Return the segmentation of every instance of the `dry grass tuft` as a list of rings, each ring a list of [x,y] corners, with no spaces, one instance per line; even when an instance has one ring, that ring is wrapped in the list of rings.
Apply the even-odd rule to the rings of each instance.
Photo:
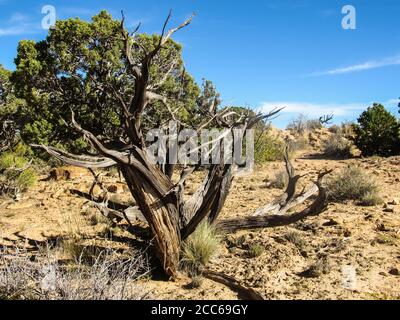
[[[215,228],[208,223],[208,221],[203,221],[197,228],[195,232],[183,243],[182,250],[182,264],[183,268],[187,270],[190,274],[194,276],[201,273],[201,269],[209,263],[211,259],[217,255],[220,247],[220,238],[217,234]]]
[[[258,244],[254,244],[252,245],[251,245],[248,251],[248,254],[250,258],[256,258],[261,256],[265,251],[265,249],[262,245]]]

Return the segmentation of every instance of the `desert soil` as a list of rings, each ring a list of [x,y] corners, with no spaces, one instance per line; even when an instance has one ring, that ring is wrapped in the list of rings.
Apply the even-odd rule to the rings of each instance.
[[[362,207],[353,202],[341,204],[331,203],[326,211],[317,216],[287,227],[242,232],[225,237],[219,254],[212,262],[209,268],[223,272],[238,279],[243,285],[253,288],[268,299],[400,299],[400,205],[381,205],[373,207]],[[0,245],[9,246],[19,243],[32,248],[39,242],[65,238],[73,234],[85,235],[85,241],[90,245],[123,247],[147,245],[137,241],[126,231],[114,230],[113,237],[104,240],[104,224],[93,225],[90,218],[96,211],[87,201],[71,193],[71,188],[87,192],[92,184],[92,176],[88,173],[79,177],[56,181],[41,181],[18,202],[4,198],[0,198]],[[337,172],[347,165],[356,164],[379,182],[384,203],[399,203],[395,200],[400,198],[400,157],[339,160],[312,158],[302,153],[293,163],[298,173],[308,175],[301,180],[307,185],[323,169],[333,169]],[[235,179],[231,192],[221,215],[221,219],[248,215],[280,194],[282,190],[267,187],[268,183],[283,166],[282,162],[272,162],[255,168],[251,175]],[[170,282],[147,278],[141,281],[156,299],[238,299],[237,293],[222,285],[206,279],[200,288],[192,289],[188,287],[190,279],[183,275],[176,282]],[[249,257],[249,248],[256,243],[265,249],[260,256],[253,258]],[[118,177],[116,173],[109,173],[102,176],[107,186],[114,184]],[[129,202],[129,194],[126,190],[112,196],[114,200]],[[189,187],[189,193],[201,180],[201,176],[195,176]]]

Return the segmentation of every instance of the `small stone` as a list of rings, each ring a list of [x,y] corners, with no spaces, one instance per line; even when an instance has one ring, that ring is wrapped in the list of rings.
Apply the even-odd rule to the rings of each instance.
[[[396,205],[394,206],[399,205],[400,205],[400,200],[397,198],[395,198],[387,204],[392,205]]]
[[[398,268],[392,268],[389,272],[390,275],[399,276],[400,274],[400,272]]]
[[[387,213],[394,213],[395,211],[396,210],[392,207],[385,207],[383,211]]]
[[[335,226],[339,224],[338,222],[333,219],[328,220],[330,221],[324,223],[323,226]]]
[[[127,187],[124,184],[120,183],[115,183],[117,184],[113,184],[107,187],[108,192],[116,194],[120,194],[124,193]]]
[[[387,232],[391,230],[387,228],[386,228],[384,224],[378,224],[377,229],[378,231]]]
[[[352,234],[350,230],[347,229],[343,231],[345,232],[343,233],[344,237],[348,238],[351,237]]]
[[[300,253],[302,257],[307,258],[308,256],[308,252],[304,250],[301,250]]]
[[[70,166],[66,166],[62,167],[56,168],[50,171],[50,176],[49,174],[48,180],[53,180],[57,181],[64,180],[71,180],[84,177],[89,175],[89,171],[86,169],[78,167]]]

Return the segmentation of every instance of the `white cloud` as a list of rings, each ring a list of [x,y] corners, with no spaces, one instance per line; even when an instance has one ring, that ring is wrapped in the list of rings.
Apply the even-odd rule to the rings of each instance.
[[[0,37],[5,36],[21,35],[26,34],[33,34],[38,32],[38,30],[33,29],[32,26],[26,25],[22,26],[18,26],[6,28],[0,28]]]
[[[318,117],[325,114],[333,114],[336,116],[342,116],[353,115],[356,111],[356,113],[365,109],[366,105],[367,104],[323,104],[303,102],[292,102],[273,101],[262,103],[260,107],[256,108],[261,112],[266,112],[270,111],[275,108],[284,108],[281,113],[284,114],[304,114],[313,117]]]
[[[341,67],[322,72],[316,72],[311,75],[316,76],[335,75],[351,73],[364,71],[374,69],[390,66],[400,65],[400,55],[397,56],[384,58],[379,60],[372,60],[364,63],[352,65],[351,66]]]
[[[391,99],[385,102],[384,105],[394,106],[398,106],[400,103],[400,98],[396,98],[398,99]]]
[[[15,12],[11,17],[9,20],[9,23],[12,23],[25,22],[29,20],[29,17],[19,12]]]
[[[0,37],[20,35],[33,34],[40,32],[40,24],[35,23],[31,21],[30,17],[23,14],[19,12],[15,12],[7,21],[7,26],[3,27],[0,26]]]

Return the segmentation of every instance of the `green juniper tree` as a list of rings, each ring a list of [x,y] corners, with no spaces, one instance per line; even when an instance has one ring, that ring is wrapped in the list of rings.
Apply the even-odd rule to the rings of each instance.
[[[114,19],[104,11],[93,17],[91,22],[74,19],[58,21],[45,40],[36,43],[32,41],[21,41],[18,48],[18,53],[15,60],[16,68],[13,78],[18,96],[27,100],[27,106],[21,110],[19,121],[24,124],[22,130],[22,137],[29,143],[59,144],[67,146],[71,151],[82,151],[88,144],[65,123],[70,121],[71,109],[75,112],[77,121],[84,123],[93,130],[95,135],[101,135],[106,145],[119,145],[122,140],[126,138],[123,115],[119,106],[121,97],[133,94],[135,77],[129,72],[124,51],[124,39],[120,32],[121,22]],[[154,58],[154,62],[150,67],[148,80],[152,91],[168,97],[171,109],[180,109],[176,116],[185,121],[194,107],[200,91],[193,79],[185,70],[181,56],[182,46],[169,39]],[[130,43],[144,51],[133,50],[130,59],[138,63],[143,57],[143,52],[152,52],[161,38],[157,35],[138,34],[128,35]],[[144,123],[149,122],[153,126],[165,119],[167,112],[162,100],[154,99],[149,105],[143,118]]]
[[[17,99],[14,94],[14,90],[10,78],[11,72],[7,70],[0,64],[0,153],[6,150],[11,148],[15,145],[17,138],[17,126],[14,120],[17,113],[24,105],[24,101],[21,99]]]
[[[372,107],[369,107],[366,111],[362,113],[358,120],[358,124],[354,124],[355,138],[354,142],[361,151],[364,156],[373,156],[371,155],[388,156],[400,154],[400,122],[391,113],[387,111],[383,105],[374,103]]]

